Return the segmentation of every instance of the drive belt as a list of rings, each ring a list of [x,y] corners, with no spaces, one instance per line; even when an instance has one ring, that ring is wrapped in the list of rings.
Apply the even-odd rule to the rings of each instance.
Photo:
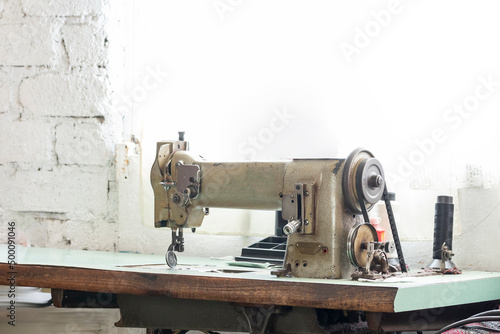
[[[394,215],[390,201],[388,190],[386,185],[384,183],[384,189],[383,196],[386,208],[391,229],[399,261],[402,273],[407,273],[407,269],[402,249],[401,243],[397,229]]]
[[[407,271],[406,265],[402,249],[401,243],[397,229],[394,215],[390,201],[388,190],[384,179],[384,188],[382,196],[384,200],[387,213],[394,242],[400,264],[401,272],[406,273]],[[368,214],[366,207],[365,202],[362,195],[362,173],[358,172],[356,181],[356,191],[358,195],[358,199],[365,223],[370,224]],[[358,166],[358,171],[362,170],[363,162],[359,168]]]

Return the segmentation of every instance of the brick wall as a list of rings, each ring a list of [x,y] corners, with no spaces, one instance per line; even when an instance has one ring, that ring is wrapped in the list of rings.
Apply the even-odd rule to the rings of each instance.
[[[64,1],[60,0],[7,0],[0,3],[0,146],[0,213],[1,235],[5,234],[5,223],[11,220],[17,222],[19,241],[41,247],[63,247],[83,249],[115,250],[117,237],[116,218],[117,207],[114,170],[114,152],[117,140],[121,139],[112,109],[111,77],[109,66],[110,33],[109,4],[103,0]]]

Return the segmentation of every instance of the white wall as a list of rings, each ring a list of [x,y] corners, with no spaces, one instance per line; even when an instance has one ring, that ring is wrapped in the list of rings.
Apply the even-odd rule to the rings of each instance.
[[[115,145],[122,129],[111,108],[111,78],[109,58],[109,7],[104,1],[92,0],[75,2],[34,0],[0,1],[0,145],[0,177],[2,188],[0,198],[1,236],[5,235],[7,221],[16,221],[19,241],[34,246],[109,250],[116,250],[116,190],[113,164]]]

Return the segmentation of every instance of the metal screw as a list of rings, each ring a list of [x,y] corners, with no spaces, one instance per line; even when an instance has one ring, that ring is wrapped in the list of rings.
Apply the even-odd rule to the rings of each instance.
[[[175,203],[179,203],[181,199],[179,195],[175,194],[173,195],[172,196],[172,201]]]
[[[295,189],[296,187],[296,190],[300,190],[300,185],[296,185]]]
[[[310,194],[307,190],[304,194],[307,198]]]
[[[382,186],[384,181],[381,175],[371,175],[368,180],[368,185],[372,188],[377,188]]]
[[[309,221],[307,220],[304,221],[305,225],[309,225]]]

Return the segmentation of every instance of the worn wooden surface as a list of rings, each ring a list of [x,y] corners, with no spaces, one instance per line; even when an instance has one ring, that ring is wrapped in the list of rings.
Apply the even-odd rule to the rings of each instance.
[[[397,289],[380,287],[362,287],[343,285],[317,284],[305,282],[289,282],[281,280],[265,281],[250,279],[219,277],[209,277],[190,275],[175,275],[91,269],[51,266],[29,265],[17,265],[17,285],[88,291],[95,291],[119,294],[162,296],[177,298],[212,300],[257,304],[269,304],[340,309],[353,310],[376,310],[382,312],[393,312],[393,303]],[[7,270],[6,264],[0,264],[0,272]]]
[[[18,263],[15,267],[16,285],[119,294],[162,296],[176,298],[210,300],[256,304],[268,304],[380,312],[399,312],[493,300],[500,300],[500,273],[467,272],[462,275],[423,277],[405,277],[384,282],[356,282],[345,279],[327,279],[277,278],[271,275],[268,269],[234,267],[228,266],[226,262],[206,259],[179,257],[179,266],[174,271],[165,265],[163,256],[66,250],[35,249],[19,248]],[[7,275],[9,270],[3,250],[0,245],[0,273]],[[7,284],[4,278],[0,277],[2,284]]]

